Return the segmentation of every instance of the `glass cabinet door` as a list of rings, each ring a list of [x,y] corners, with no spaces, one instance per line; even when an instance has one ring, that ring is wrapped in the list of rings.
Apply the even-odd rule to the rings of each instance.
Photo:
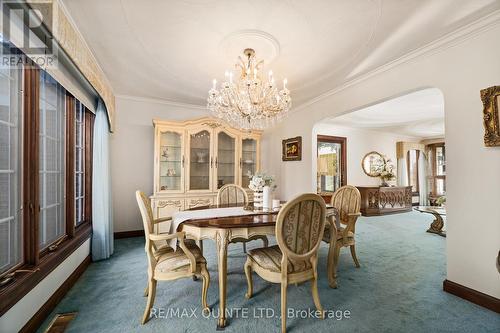
[[[160,191],[182,191],[182,177],[183,159],[182,134],[177,132],[170,131],[160,132],[159,167],[159,172],[160,182],[159,180]]]
[[[210,190],[210,174],[213,164],[213,160],[210,154],[211,140],[210,132],[206,130],[203,130],[189,135],[189,148],[190,152],[189,167],[189,190]]]
[[[250,181],[250,176],[254,175],[257,170],[257,140],[252,138],[242,139],[242,157],[240,162],[241,164],[242,175],[241,173],[242,181],[242,187],[247,189]]]
[[[217,170],[217,189],[220,189],[223,185],[236,183],[236,138],[233,137],[222,131],[217,134],[217,153],[215,163]]]

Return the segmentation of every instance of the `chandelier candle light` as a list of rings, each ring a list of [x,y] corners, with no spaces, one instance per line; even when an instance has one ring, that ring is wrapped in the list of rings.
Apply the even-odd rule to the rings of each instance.
[[[287,79],[283,79],[283,88],[280,90],[276,87],[272,71],[268,72],[267,83],[262,78],[260,72],[264,64],[263,60],[257,61],[254,50],[249,48],[244,50],[245,60],[240,56],[239,58],[240,62],[235,67],[241,69],[241,74],[238,82],[233,82],[233,74],[230,70],[225,72],[225,80],[220,86],[219,90],[217,90],[217,82],[214,78],[212,89],[208,91],[207,107],[215,116],[238,128],[247,130],[268,128],[273,126],[285,116],[291,107],[291,101],[290,92],[287,88]]]

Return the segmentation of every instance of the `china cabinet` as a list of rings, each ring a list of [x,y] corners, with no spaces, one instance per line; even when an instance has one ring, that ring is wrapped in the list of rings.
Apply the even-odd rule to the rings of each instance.
[[[154,120],[154,188],[152,200],[155,218],[169,216],[176,211],[214,204],[218,189],[226,184],[237,184],[248,189],[249,177],[260,169],[260,145],[261,131],[247,131],[231,128],[221,121],[213,118],[203,118],[181,122]]]

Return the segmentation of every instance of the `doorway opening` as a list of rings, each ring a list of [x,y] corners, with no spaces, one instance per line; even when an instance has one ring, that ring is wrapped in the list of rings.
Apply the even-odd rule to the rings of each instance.
[[[317,138],[312,149],[317,151],[313,156],[313,166],[317,168],[314,173],[317,191],[328,203],[333,192],[343,185],[353,185],[361,192],[361,214],[365,216],[376,216],[409,212],[420,208],[430,210],[440,206],[441,217],[445,221],[446,185],[446,153],[444,118],[444,97],[438,88],[426,88],[400,96],[338,116],[325,118],[314,126],[313,137]],[[377,163],[363,160],[377,157]],[[444,226],[438,233],[444,236]],[[347,151],[347,141],[350,147]]]

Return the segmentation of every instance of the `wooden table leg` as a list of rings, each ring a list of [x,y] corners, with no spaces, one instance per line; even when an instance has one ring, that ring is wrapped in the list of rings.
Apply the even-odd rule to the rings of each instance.
[[[216,238],[217,255],[218,263],[219,291],[219,316],[216,330],[224,330],[226,323],[226,291],[227,269],[227,250],[229,239],[229,232],[225,230],[217,231]]]
[[[335,259],[335,255],[337,232],[337,227],[335,223],[330,219],[330,238],[328,255],[327,260],[327,268],[328,280],[330,288],[337,288],[337,279]]]
[[[203,240],[197,240],[196,242],[197,244],[200,249],[202,256],[203,254]],[[192,277],[193,281],[198,281],[198,277],[196,275],[192,275],[194,276]]]
[[[435,218],[435,219],[431,224],[427,232],[437,234],[443,237],[446,237],[446,232],[441,229],[444,227],[444,222],[440,214],[436,213],[432,213],[432,214]]]

